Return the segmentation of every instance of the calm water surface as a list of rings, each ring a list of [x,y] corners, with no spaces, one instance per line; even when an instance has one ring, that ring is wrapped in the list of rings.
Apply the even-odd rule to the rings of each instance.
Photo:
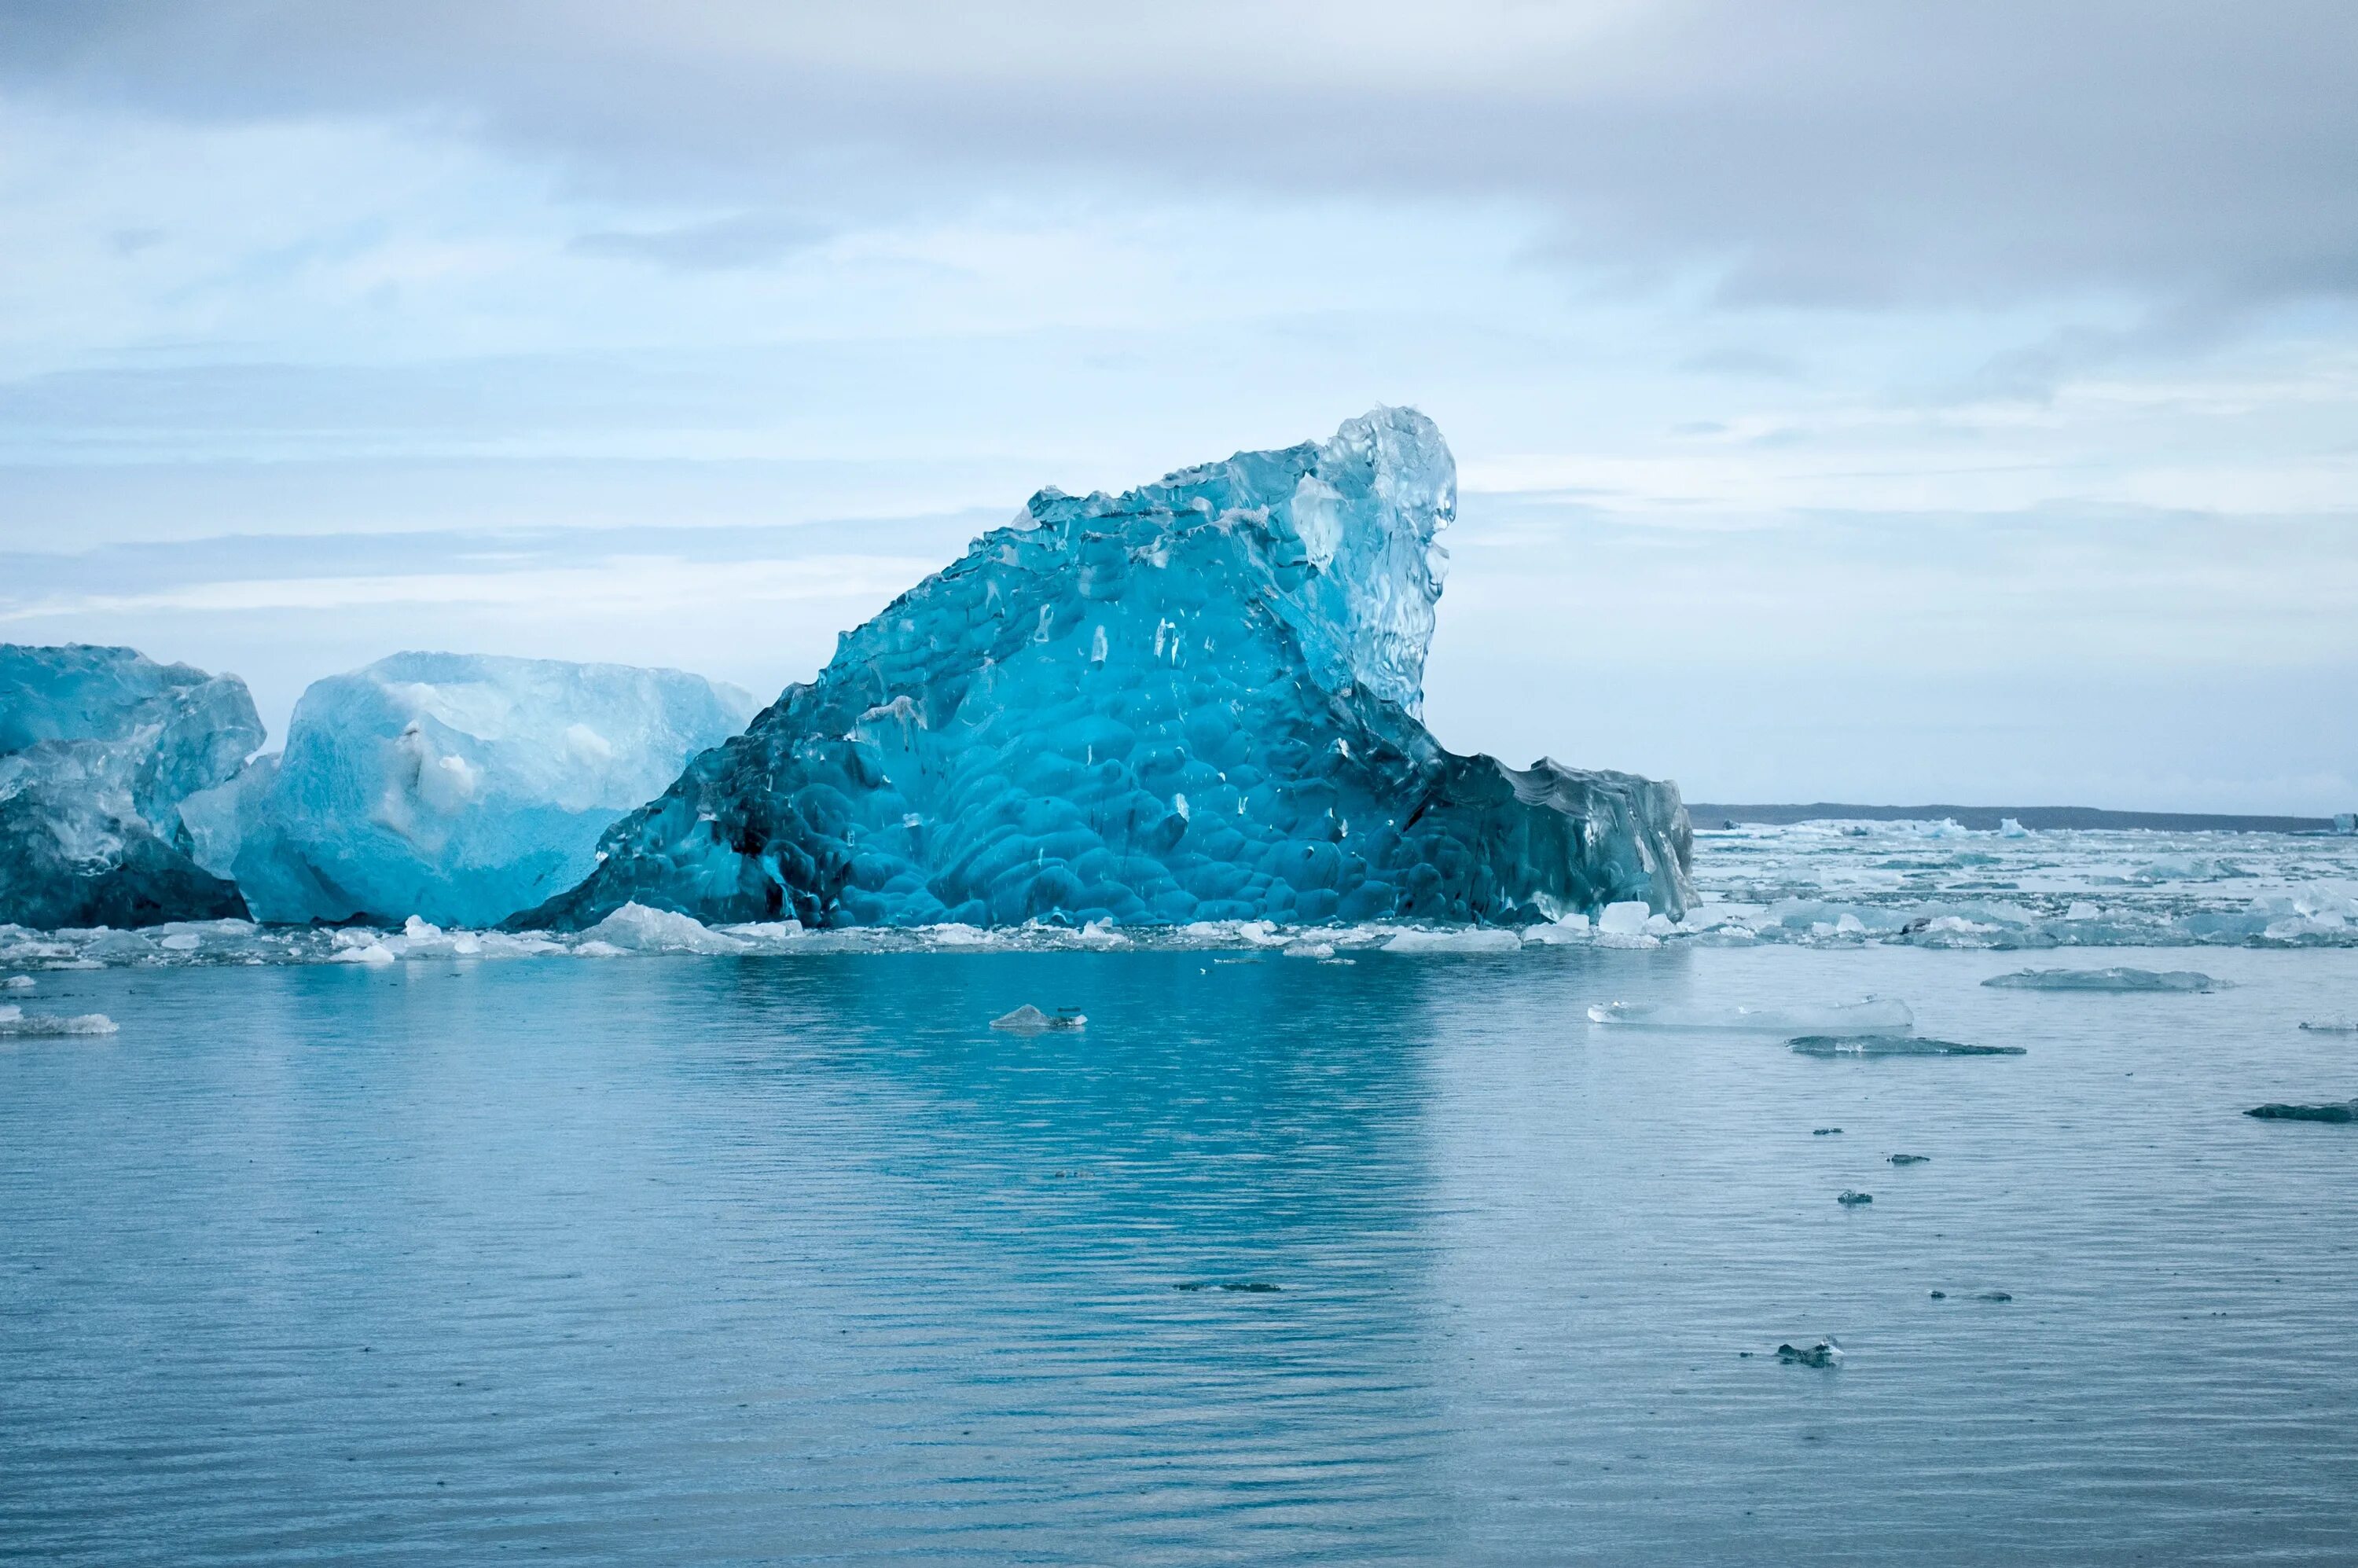
[[[2358,1556],[2358,1128],[2252,1121],[2248,1104],[2358,1095],[2358,1041],[2295,1026],[2358,1005],[2358,951],[2110,951],[2072,960],[2201,968],[2238,983],[2211,996],[2060,995],[1983,989],[1983,978],[2055,955],[1696,946],[1317,963],[1152,952],[194,968],[45,974],[28,1006],[113,1014],[118,1036],[0,1044],[0,1556],[70,1563],[619,1562],[2346,1563]],[[1839,1063],[1795,1056],[1774,1039],[1610,1032],[1585,1022],[1592,1000],[1817,1003],[1873,992],[1908,999],[1926,1034],[2029,1048],[2023,1057]],[[1084,1008],[1086,1034],[1010,1038],[985,1021],[1022,1001]],[[1833,1334],[1849,1358],[1831,1372],[1778,1364],[1775,1346]]]

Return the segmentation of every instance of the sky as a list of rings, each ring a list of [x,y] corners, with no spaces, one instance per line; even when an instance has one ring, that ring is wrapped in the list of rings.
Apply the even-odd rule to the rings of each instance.
[[[1449,746],[1675,777],[1693,800],[2029,804],[2318,814],[2358,807],[2358,8],[2344,4],[1695,4],[904,5],[0,0],[0,641],[118,643],[246,677],[276,737],[309,680],[417,646],[678,665],[770,694],[823,665],[836,638],[1045,486],[1121,489],[1188,463],[1320,436],[1376,404],[1414,405],[1440,422],[1463,487],[1425,714]]]

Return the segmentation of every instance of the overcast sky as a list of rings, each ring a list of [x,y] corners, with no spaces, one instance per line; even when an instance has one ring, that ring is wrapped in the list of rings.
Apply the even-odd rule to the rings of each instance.
[[[822,664],[835,637],[1041,487],[1121,487],[1187,462],[1319,435],[1378,402],[1422,407],[1451,438],[1466,488],[1428,684],[1428,719],[1452,746],[1675,776],[1693,798],[1985,802],[2321,813],[2358,807],[2358,15],[2349,4],[1601,4],[1014,5],[0,0],[0,640],[117,642],[247,676],[276,734],[308,681],[407,646],[676,664],[769,693]]]

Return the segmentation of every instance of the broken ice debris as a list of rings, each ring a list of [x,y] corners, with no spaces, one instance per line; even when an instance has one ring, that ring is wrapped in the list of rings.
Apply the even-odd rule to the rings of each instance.
[[[1072,1008],[1061,1008],[1053,1015],[1045,1013],[1033,1004],[1025,1004],[990,1022],[990,1028],[1010,1032],[1029,1033],[1054,1031],[1073,1031],[1084,1029],[1087,1021],[1086,1015]]]
[[[2195,971],[2156,971],[2123,967],[2099,968],[2026,970],[1988,978],[1982,984],[1991,988],[2063,991],[2136,992],[2205,992],[2218,985],[2210,976]]]
[[[2339,1123],[2347,1123],[2358,1119],[2358,1100],[2345,1102],[2331,1102],[2313,1104],[2269,1103],[2248,1109],[2244,1114],[2250,1117],[2266,1119],[2293,1119]]]
[[[0,989],[19,991],[34,989],[37,983],[32,977],[25,975],[9,976],[5,982],[0,982]]]
[[[1912,1013],[1904,1002],[1894,999],[1869,998],[1857,1002],[1787,1008],[1742,1006],[1722,1009],[1660,1004],[1616,1002],[1590,1006],[1587,1017],[1595,1023],[1648,1029],[1730,1031],[1778,1033],[1904,1033],[1914,1026]]]
[[[75,1015],[27,1014],[16,1004],[0,1004],[0,1036],[83,1036],[114,1034],[119,1028],[107,1015],[101,1013]]]
[[[2304,1031],[2317,1033],[2358,1033],[2358,1021],[2344,1017],[2318,1021],[2304,1021],[2298,1026]]]
[[[1332,439],[1202,465],[1118,496],[1038,492],[1017,524],[993,531],[841,641],[816,679],[792,687],[740,737],[693,760],[667,791],[609,829],[587,880],[508,924],[578,930],[632,899],[692,914],[712,925],[793,916],[814,929],[840,926],[1281,919],[1302,925],[1386,919],[1521,926],[1629,901],[1676,920],[1690,903],[1691,829],[1674,785],[1541,761],[1526,771],[1446,752],[1421,721],[1422,680],[1445,560],[1436,535],[1455,512],[1455,465],[1436,427],[1413,410],[1383,407],[1344,425]]]
[[[1790,1040],[1790,1048],[1798,1054],[1826,1058],[1849,1057],[1869,1058],[1896,1057],[2015,1055],[2028,1054],[2019,1046],[1970,1044],[1908,1035],[1870,1034],[1866,1035],[1804,1035]]]
[[[1871,1204],[1873,1200],[1872,1194],[1850,1189],[1846,1189],[1837,1195],[1836,1202],[1845,1206],[1855,1206]]]
[[[1826,1368],[1837,1367],[1844,1357],[1837,1341],[1829,1336],[1805,1349],[1785,1342],[1778,1346],[1777,1355],[1780,1363]]]
[[[265,735],[247,689],[235,676],[213,676],[184,665],[159,665],[129,647],[0,645],[0,923],[40,928],[151,925],[175,920],[244,915],[247,908],[234,885],[198,863],[182,807],[192,796],[233,778]]]

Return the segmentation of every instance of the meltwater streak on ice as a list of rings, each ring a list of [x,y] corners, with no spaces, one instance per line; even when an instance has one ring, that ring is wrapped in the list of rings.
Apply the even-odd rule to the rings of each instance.
[[[2219,950],[2202,963],[2234,988],[2206,995],[2073,997],[1984,989],[2006,954],[1671,945],[1227,965],[1187,952],[741,957],[44,972],[41,1006],[121,1022],[107,1044],[26,1041],[0,1056],[0,1542],[29,1561],[130,1568],[238,1562],[1080,1562],[2343,1563],[2358,1482],[2358,1128],[2242,1114],[2358,1094],[2349,1042],[2294,1027],[2349,1008],[2358,952]],[[2007,1059],[1818,1059],[1765,1035],[1592,1029],[1580,1009],[1600,995],[1704,1012],[1881,993],[1907,996],[1925,1038],[2024,1044]],[[1013,1035],[988,1024],[1022,1002],[1086,1011],[1087,1030]],[[1779,1365],[1829,1341],[1840,1366]]]

